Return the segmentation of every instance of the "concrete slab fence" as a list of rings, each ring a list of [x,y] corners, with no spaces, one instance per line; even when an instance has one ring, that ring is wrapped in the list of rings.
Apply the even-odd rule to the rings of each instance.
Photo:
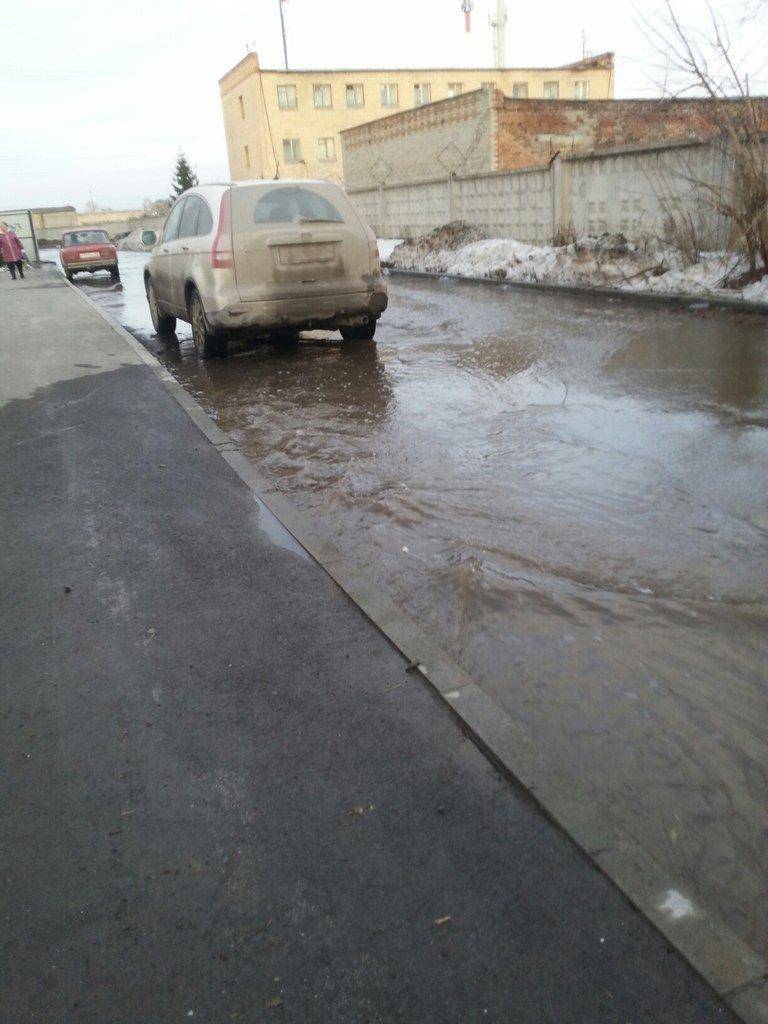
[[[732,159],[723,143],[686,142],[578,155],[556,156],[547,165],[515,171],[442,176],[426,181],[350,191],[350,195],[379,237],[415,237],[456,218],[484,228],[491,236],[514,238],[532,244],[548,244],[566,235],[581,236],[621,231],[632,242],[668,237],[669,216],[689,220],[703,249],[721,249],[729,244],[730,224],[715,211],[712,201],[714,191],[730,189]]]

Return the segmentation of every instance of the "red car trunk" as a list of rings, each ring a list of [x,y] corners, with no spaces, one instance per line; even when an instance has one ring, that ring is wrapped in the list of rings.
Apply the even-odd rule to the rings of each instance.
[[[92,270],[107,269],[116,274],[118,264],[117,251],[104,230],[82,230],[65,232],[62,237],[60,256],[62,267],[69,274],[82,270]]]
[[[116,258],[116,249],[112,244],[98,246],[90,245],[68,246],[60,251],[63,262],[68,263],[72,262],[81,265],[91,258],[101,261],[106,261]]]

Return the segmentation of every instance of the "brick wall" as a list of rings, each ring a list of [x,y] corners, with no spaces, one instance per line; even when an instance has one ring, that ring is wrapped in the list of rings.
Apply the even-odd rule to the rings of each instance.
[[[496,93],[495,106],[498,169],[513,169],[546,163],[558,150],[564,155],[573,152],[650,145],[665,141],[685,141],[711,137],[717,130],[717,115],[709,100],[620,100],[581,102],[577,101],[513,100]],[[764,112],[763,127],[768,129],[768,99],[754,100]]]
[[[351,191],[377,186],[376,165],[390,169],[385,184],[415,183],[447,177],[450,169],[458,176],[545,166],[558,151],[562,156],[708,139],[719,132],[716,107],[709,100],[575,100],[511,99],[498,90],[479,90],[354,127],[341,133],[345,184]],[[768,98],[752,100],[763,113],[763,128],[768,131]],[[741,101],[733,100],[736,110],[745,110]]]

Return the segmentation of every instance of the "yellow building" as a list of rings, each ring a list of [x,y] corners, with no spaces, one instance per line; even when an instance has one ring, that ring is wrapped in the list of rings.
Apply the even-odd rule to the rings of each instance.
[[[377,70],[262,70],[256,53],[250,53],[219,80],[230,171],[233,180],[280,177],[298,178],[309,177],[343,181],[339,131],[405,110],[491,85],[510,97],[581,100],[614,98],[613,54],[605,54],[557,68]]]

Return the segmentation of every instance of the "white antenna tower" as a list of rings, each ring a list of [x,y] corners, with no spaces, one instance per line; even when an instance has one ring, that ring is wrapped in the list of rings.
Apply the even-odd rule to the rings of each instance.
[[[471,14],[473,7],[473,0],[462,0],[461,9],[465,16],[465,33],[471,33]]]
[[[506,5],[505,0],[496,0],[496,17],[489,16],[489,22],[494,31],[494,63],[496,68],[504,68],[506,63],[505,50],[505,32],[507,21]]]

